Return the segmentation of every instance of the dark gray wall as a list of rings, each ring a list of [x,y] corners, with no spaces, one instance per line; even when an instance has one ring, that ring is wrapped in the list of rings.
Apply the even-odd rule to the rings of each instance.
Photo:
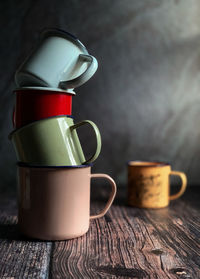
[[[86,84],[76,90],[77,95],[73,99],[73,114],[76,121],[87,119],[93,120],[98,126],[102,135],[102,151],[93,168],[93,172],[105,172],[109,174],[120,184],[126,183],[126,160],[163,160],[171,163],[174,169],[182,170],[187,173],[190,184],[198,184],[200,180],[200,46],[200,1],[196,0],[122,0],[50,0],[39,1],[35,0],[5,0],[0,2],[1,12],[1,34],[0,57],[1,64],[0,103],[0,127],[1,131],[0,140],[1,157],[0,164],[0,190],[15,189],[16,159],[13,148],[7,137],[8,133],[12,130],[11,117],[14,98],[12,91],[15,87],[14,80],[14,72],[38,40],[39,34],[45,27],[57,27],[75,34],[86,46],[91,54],[98,58],[99,68],[94,77]],[[87,135],[82,133],[82,141],[86,140]]]

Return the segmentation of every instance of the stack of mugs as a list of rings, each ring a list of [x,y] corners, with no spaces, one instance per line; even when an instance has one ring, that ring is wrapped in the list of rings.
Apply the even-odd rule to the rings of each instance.
[[[83,44],[75,36],[60,30],[47,30],[42,33],[40,41],[37,46],[16,72],[15,79],[17,87],[14,92],[16,99],[13,115],[13,123],[14,129],[9,136],[14,146],[18,162],[18,222],[21,232],[27,236],[47,240],[55,240],[68,239],[80,236],[87,232],[89,225],[89,219],[101,217],[105,214],[111,205],[116,193],[116,185],[112,178],[104,174],[91,174],[91,163],[95,161],[99,155],[101,148],[101,137],[98,127],[91,120],[85,120],[75,124],[72,115],[72,99],[75,94],[74,89],[89,80],[97,70],[98,64],[96,59],[88,53]],[[92,177],[106,178],[110,183],[112,190],[108,201],[103,211],[96,216],[89,216],[90,202],[90,181]],[[86,159],[76,130],[82,125],[89,125],[93,128],[97,144],[96,150],[90,158]]]

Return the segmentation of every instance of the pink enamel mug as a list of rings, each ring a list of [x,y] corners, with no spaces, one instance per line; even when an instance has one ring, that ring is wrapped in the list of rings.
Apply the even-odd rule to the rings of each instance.
[[[18,225],[21,233],[29,237],[44,240],[62,240],[75,238],[83,235],[89,230],[89,220],[103,217],[109,209],[113,201],[116,194],[116,185],[113,179],[109,176],[105,174],[91,174],[91,165],[82,165],[73,167],[69,166],[63,167],[42,167],[30,166],[20,163],[18,165]],[[93,178],[107,179],[111,187],[111,191],[107,203],[102,211],[93,216],[90,216],[90,183]]]

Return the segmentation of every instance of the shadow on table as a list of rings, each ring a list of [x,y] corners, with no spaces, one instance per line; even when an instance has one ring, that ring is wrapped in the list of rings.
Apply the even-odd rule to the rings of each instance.
[[[20,233],[18,230],[18,228],[17,224],[0,224],[0,239],[15,240],[23,240],[24,238]]]
[[[0,224],[0,240],[3,239],[8,240],[19,241],[23,241],[40,242],[46,242],[45,240],[41,240],[29,238],[20,233],[19,229],[17,224]]]

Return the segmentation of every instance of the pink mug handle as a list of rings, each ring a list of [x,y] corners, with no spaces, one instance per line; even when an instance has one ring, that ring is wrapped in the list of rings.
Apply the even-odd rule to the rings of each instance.
[[[91,174],[91,178],[106,178],[109,182],[111,186],[111,192],[108,200],[105,207],[104,208],[99,214],[90,216],[90,219],[94,219],[102,217],[106,214],[112,204],[116,194],[117,189],[115,181],[108,175],[106,174]]]

